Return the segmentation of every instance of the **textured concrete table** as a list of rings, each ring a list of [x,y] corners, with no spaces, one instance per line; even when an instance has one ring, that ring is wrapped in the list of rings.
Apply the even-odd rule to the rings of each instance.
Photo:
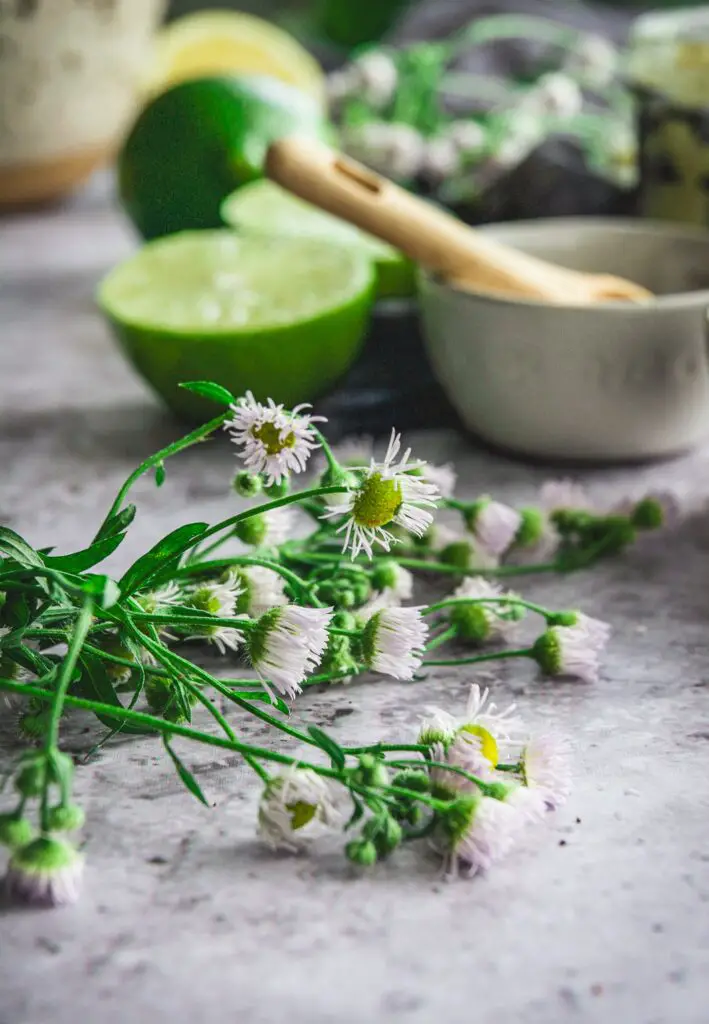
[[[298,858],[266,856],[254,839],[255,788],[234,757],[180,746],[216,807],[208,811],[184,792],[153,742],[124,739],[78,771],[79,793],[88,811],[86,896],[76,908],[37,914],[4,908],[0,915],[0,1024],[148,1021],[241,1020],[254,1024],[358,1024],[363,1021],[461,1022],[704,1024],[709,1018],[709,587],[709,519],[700,511],[709,487],[707,452],[642,470],[585,473],[586,482],[600,500],[658,485],[674,485],[684,499],[688,517],[675,531],[588,575],[530,583],[525,593],[558,606],[576,605],[612,621],[615,630],[602,681],[596,686],[538,683],[526,666],[501,667],[492,677],[500,703],[516,695],[533,724],[556,718],[576,749],[576,789],[570,804],[488,877],[461,884],[444,884],[423,852],[407,851],[367,877],[357,877],[341,856],[337,840]],[[0,222],[0,518],[39,545],[82,546],[130,467],[176,431],[118,355],[91,303],[97,279],[134,245],[121,220],[97,195],[63,210]],[[464,700],[471,674],[442,670],[417,685],[365,682],[303,697],[294,713],[325,725],[345,743],[412,733],[424,704],[454,708]],[[215,521],[233,505],[226,488],[234,459],[226,446],[214,442],[171,463],[165,488],[139,487],[140,515],[115,568],[187,518]],[[512,501],[529,500],[546,474],[476,450],[453,434],[414,437],[417,454],[458,461],[466,497],[486,490]],[[81,718],[65,734],[70,748],[81,752],[91,743]],[[16,749],[10,712],[0,739],[4,757]]]

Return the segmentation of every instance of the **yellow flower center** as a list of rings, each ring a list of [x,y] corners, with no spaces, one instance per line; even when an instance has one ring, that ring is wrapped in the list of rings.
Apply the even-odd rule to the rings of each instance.
[[[282,437],[279,429],[271,422],[265,422],[251,431],[253,437],[264,445],[268,455],[276,455],[285,449],[291,449],[295,446],[296,440],[293,430]]]
[[[486,729],[480,725],[476,724],[467,724],[462,727],[461,731],[475,736],[479,738],[481,742],[481,752],[486,759],[494,766],[498,764],[499,756],[498,745],[493,735]]]
[[[291,815],[291,826],[294,831],[303,827],[309,823],[314,817],[317,811],[317,807],[303,801],[297,801],[286,806]]]
[[[352,513],[353,518],[357,525],[372,528],[383,527],[392,521],[399,510],[403,501],[400,484],[394,480],[382,477],[380,473],[376,472],[367,478],[360,487],[353,502]]]

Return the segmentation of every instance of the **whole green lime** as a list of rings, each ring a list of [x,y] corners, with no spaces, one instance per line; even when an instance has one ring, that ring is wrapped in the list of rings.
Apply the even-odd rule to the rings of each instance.
[[[221,227],[220,207],[223,199],[239,186],[262,176],[265,154],[271,142],[285,135],[300,134],[327,140],[330,132],[316,101],[279,80],[263,76],[201,78],[184,82],[159,95],[143,109],[124,143],[118,162],[119,195],[128,214],[143,238],[150,239],[184,230]]]
[[[350,367],[358,354],[364,337],[375,290],[373,263],[363,253],[309,238],[245,236],[226,230],[181,233],[151,242],[107,275],[99,288],[98,301],[129,360],[175,413],[190,419],[205,419],[214,414],[214,405],[178,385],[193,380],[214,380],[238,396],[250,389],[259,401],[270,397],[289,406],[311,401],[330,390]]]

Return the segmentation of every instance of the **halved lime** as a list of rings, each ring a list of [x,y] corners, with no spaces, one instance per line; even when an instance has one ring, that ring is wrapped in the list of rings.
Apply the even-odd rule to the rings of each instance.
[[[231,195],[224,201],[221,210],[223,221],[232,227],[250,232],[260,232],[283,236],[319,238],[361,252],[375,263],[377,274],[377,293],[379,297],[403,297],[411,295],[415,289],[415,278],[413,265],[400,251],[349,223],[329,214],[294,196],[272,181],[261,180],[248,184]]]
[[[278,78],[312,96],[324,109],[326,96],[324,72],[318,62],[296,39],[274,24],[251,14],[223,9],[215,9],[195,12],[172,21],[156,35],[153,57],[145,85],[147,93],[154,95],[181,81],[216,74],[262,74]]]
[[[98,301],[130,361],[172,410],[191,419],[213,415],[211,404],[177,386],[183,381],[211,379],[239,395],[250,389],[258,399],[272,398],[289,406],[312,400],[330,390],[357,357],[364,335],[375,288],[375,277],[371,262],[363,253],[313,239],[242,236],[227,230],[181,233],[148,244],[108,274],[99,287]]]
[[[265,154],[271,142],[285,135],[296,134],[327,140],[331,131],[316,100],[276,79],[263,76],[201,78],[180,83],[155,98],[142,111],[125,140],[118,161],[118,183],[121,200],[134,225],[146,240],[181,231],[222,227],[220,207],[224,199],[240,185],[262,177]]]

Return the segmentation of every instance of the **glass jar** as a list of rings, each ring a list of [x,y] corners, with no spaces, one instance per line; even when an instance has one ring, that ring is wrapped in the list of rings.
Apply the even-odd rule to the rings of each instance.
[[[638,18],[632,29],[626,71],[628,83],[637,100],[640,168],[639,212],[644,216],[709,226],[709,6],[650,13]]]

